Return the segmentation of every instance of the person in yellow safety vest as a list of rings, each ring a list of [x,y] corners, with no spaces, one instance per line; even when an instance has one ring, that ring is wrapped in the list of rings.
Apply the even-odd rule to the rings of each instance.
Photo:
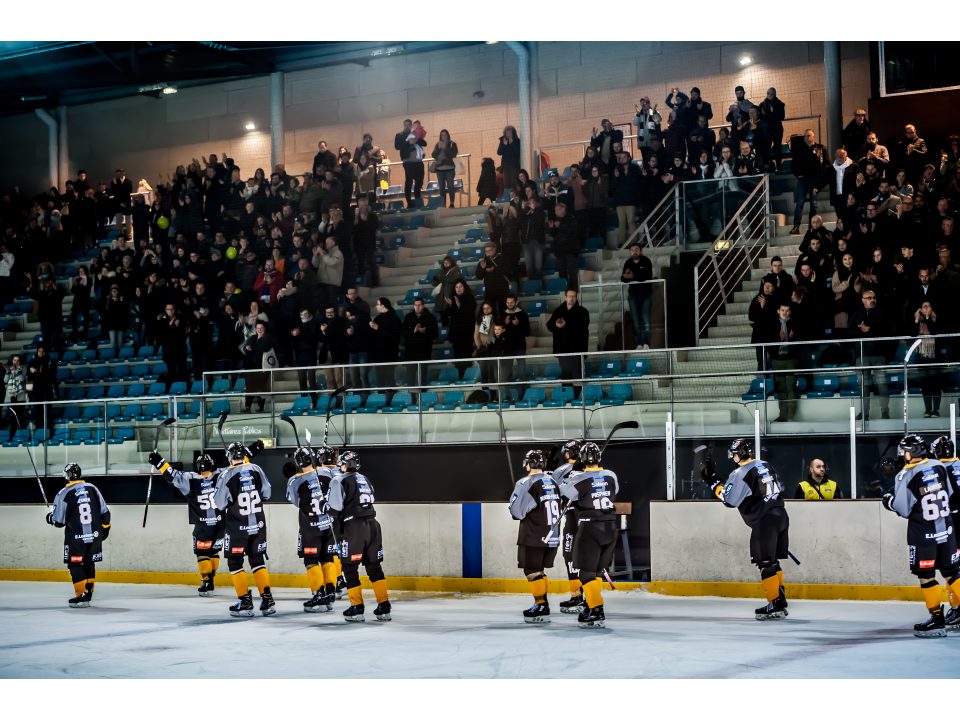
[[[815,457],[809,464],[807,477],[799,483],[794,498],[804,500],[831,500],[843,498],[842,493],[837,482],[827,478],[828,469],[824,461]]]

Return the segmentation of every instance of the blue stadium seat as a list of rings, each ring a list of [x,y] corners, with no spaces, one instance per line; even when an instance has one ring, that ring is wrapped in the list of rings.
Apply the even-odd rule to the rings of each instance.
[[[83,407],[81,414],[81,421],[87,423],[93,423],[102,422],[104,419],[102,406],[98,404],[92,404]]]
[[[76,405],[72,404],[63,407],[63,412],[60,419],[64,422],[74,422],[80,419],[80,407]]]
[[[93,349],[88,349],[81,352],[81,358],[83,362],[88,363],[95,363],[97,360],[97,351]]]
[[[201,412],[200,401],[194,400],[195,401],[183,402],[177,402],[177,414],[179,419],[184,420],[194,420],[199,419]]]
[[[521,296],[535,296],[539,294],[543,288],[543,284],[541,280],[533,279],[526,279],[521,286]]]
[[[119,413],[110,417],[113,421],[125,423],[133,421],[141,411],[141,404],[125,404]]]
[[[476,367],[469,367],[464,372],[463,378],[453,382],[457,385],[466,385],[479,383],[480,379],[480,370]]]
[[[859,398],[861,391],[859,377],[857,374],[850,374],[842,379],[839,394],[840,397],[849,398]]]
[[[612,384],[609,388],[608,392],[603,396],[601,402],[605,405],[621,405],[633,398],[633,390],[631,385],[627,384]]]
[[[433,286],[433,280],[439,272],[439,268],[431,268],[427,273],[424,279],[421,279],[418,283],[419,285],[428,286]]]
[[[79,358],[79,353],[75,350],[69,349],[64,351],[63,355],[59,363],[61,366],[75,363]]]
[[[453,410],[455,409],[464,402],[464,395],[462,391],[445,391],[443,394],[443,399],[442,403],[436,403],[434,408],[437,410]]]
[[[83,387],[74,386],[66,389],[66,400],[71,401],[76,401],[84,399],[86,391]]]
[[[408,409],[417,410],[413,404],[412,393],[405,391],[401,391],[394,394],[390,401],[389,405],[382,407],[383,413],[397,413],[402,412]]]
[[[624,369],[620,374],[621,377],[628,378],[637,378],[646,375],[649,371],[650,364],[649,359],[644,358],[642,359],[632,359],[628,360],[624,367]]]
[[[223,394],[229,392],[230,388],[230,380],[227,378],[217,378],[213,384],[210,393],[215,394]]]
[[[773,392],[773,380],[769,379],[753,378],[747,392],[741,396],[743,401],[760,401],[765,399],[765,397]]]
[[[193,395],[197,396],[205,394],[204,381],[202,380],[196,380],[191,383],[189,390],[189,395]]]
[[[516,402],[515,406],[519,409],[528,408],[535,408],[546,401],[546,389],[543,387],[530,387],[525,390],[522,399]]]
[[[146,395],[151,397],[158,396],[166,396],[166,389],[165,385],[161,382],[153,382],[149,387]]]
[[[104,365],[96,365],[91,368],[91,378],[95,381],[105,381],[110,377],[111,373],[110,369]]]
[[[70,437],[63,442],[64,446],[77,446],[83,443],[92,436],[92,431],[87,428],[82,429],[75,429],[71,431]]]
[[[134,383],[128,386],[127,392],[127,396],[131,398],[136,398],[141,397],[145,395],[145,385],[142,383]]]
[[[103,348],[98,351],[98,360],[102,362],[109,362],[114,360],[117,356],[117,352],[115,348],[111,347],[106,347],[108,348]]]
[[[109,378],[118,381],[127,378],[131,375],[130,370],[130,365],[121,363],[119,364],[114,364],[109,366],[108,369],[110,375]]]
[[[599,363],[594,372],[588,374],[588,378],[611,378],[617,376],[621,371],[621,365],[619,360],[606,360]]]
[[[359,413],[367,414],[376,413],[386,405],[386,395],[382,393],[371,393],[367,398],[366,402],[362,406],[357,409]]]
[[[168,392],[170,396],[185,395],[187,392],[187,383],[183,381],[172,382]]]
[[[534,372],[531,378],[533,379],[552,380],[558,380],[561,372],[559,363],[550,363],[546,365],[541,373]]]
[[[121,384],[111,384],[107,390],[107,398],[119,398],[124,396],[124,386]]]
[[[583,387],[580,398],[574,399],[570,404],[574,406],[592,406],[600,402],[603,395],[602,388],[598,386],[592,386],[588,385]]]
[[[467,230],[464,234],[466,238],[473,240],[479,240],[483,238],[484,234],[484,230],[481,228],[472,228]]]
[[[131,346],[125,346],[120,349],[117,358],[118,361],[128,361],[132,360],[135,354],[135,349]]]
[[[86,399],[99,399],[104,397],[105,392],[105,388],[103,384],[94,384],[87,387],[86,392],[87,390]]]
[[[291,406],[283,411],[283,413],[289,416],[299,416],[306,415],[313,405],[313,401],[311,397],[307,396],[300,396],[295,398]]]
[[[543,408],[561,408],[572,401],[574,397],[574,391],[572,386],[560,386],[554,388],[550,399],[543,403]]]
[[[211,418],[218,418],[225,412],[230,413],[231,409],[229,399],[218,399],[211,404],[210,409],[210,414]]]
[[[123,427],[116,427],[112,429],[108,442],[110,444],[120,444],[129,441],[135,440],[136,436],[135,430],[133,427],[125,426]]]
[[[428,385],[437,386],[451,385],[457,383],[459,379],[458,370],[454,367],[445,367],[440,369],[438,378],[430,381]]]
[[[605,243],[605,239],[602,237],[592,237],[587,239],[585,246],[585,251],[590,252],[601,250],[604,248]]]
[[[543,291],[541,291],[540,295],[545,296],[555,296],[564,293],[567,288],[567,280],[565,277],[549,278]]]
[[[832,397],[839,391],[840,383],[840,377],[832,375],[820,376],[815,378],[811,390],[807,393],[807,398],[811,399],[816,398],[828,398]]]
[[[160,402],[153,402],[142,405],[141,412],[134,417],[138,421],[150,421],[156,419],[164,418],[166,416],[164,404]]]
[[[528,315],[532,318],[549,312],[547,301],[537,300],[534,301],[530,301],[526,308]]]
[[[439,400],[439,396],[437,392],[429,391],[420,393],[418,400],[420,407],[425,411],[433,409],[437,404]]]

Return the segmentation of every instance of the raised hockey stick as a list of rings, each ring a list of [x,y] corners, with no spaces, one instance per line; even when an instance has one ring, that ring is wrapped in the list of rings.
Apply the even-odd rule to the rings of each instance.
[[[153,466],[151,464],[151,469],[148,481],[148,485],[144,513],[142,524],[143,529],[146,525],[152,490],[152,482],[154,474]],[[161,429],[172,424],[177,420],[173,417],[169,417],[156,426],[155,441],[153,447],[153,451],[157,451]]]
[[[43,487],[42,482],[33,458],[29,445],[24,445],[26,450],[36,477],[44,504],[49,507],[50,505],[48,498]],[[19,417],[12,406],[8,406],[9,411],[14,415],[19,432],[22,428]]]
[[[327,405],[324,429],[323,445],[327,444],[330,419],[332,408],[331,402],[338,396],[349,390],[349,386],[345,385],[333,390],[327,398]]]
[[[228,448],[223,438],[222,429],[226,421],[229,412],[225,411],[221,413],[217,426],[217,430],[220,441],[223,448],[226,453]]]
[[[292,428],[294,433],[298,449],[301,445],[301,444],[296,423],[286,414],[281,414],[280,417],[281,420],[289,424]]]
[[[639,423],[635,420],[629,420],[627,421],[619,422],[612,428],[600,449],[601,453],[604,451],[614,435],[619,431],[626,429],[635,429],[639,428]]]

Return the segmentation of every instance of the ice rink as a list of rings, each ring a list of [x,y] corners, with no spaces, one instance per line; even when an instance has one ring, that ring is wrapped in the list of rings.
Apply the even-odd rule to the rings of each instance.
[[[556,606],[564,597],[552,596],[552,623],[545,625],[525,625],[519,612],[532,601],[527,595],[483,595],[394,593],[393,622],[374,622],[370,594],[367,590],[367,622],[349,625],[340,616],[347,600],[337,602],[331,614],[305,614],[300,610],[307,593],[293,589],[275,589],[279,613],[270,618],[234,619],[226,611],[234,596],[230,587],[221,587],[213,598],[199,598],[189,586],[99,584],[90,609],[69,609],[66,604],[72,588],[66,583],[0,582],[0,678],[104,677],[109,678],[182,678],[230,676],[228,662],[255,657],[262,677],[489,678],[557,677],[718,678],[827,678],[960,677],[960,635],[939,639],[915,639],[911,625],[925,617],[922,604],[901,602],[791,601],[787,620],[758,622],[751,616],[758,599],[668,597],[640,592],[606,594],[607,628],[592,630],[577,628],[575,615],[561,615]]]

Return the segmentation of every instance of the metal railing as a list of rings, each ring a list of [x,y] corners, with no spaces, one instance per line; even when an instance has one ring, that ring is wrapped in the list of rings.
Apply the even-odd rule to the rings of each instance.
[[[717,317],[725,308],[730,298],[750,271],[766,247],[769,237],[770,210],[771,202],[769,176],[765,175],[747,196],[716,239],[710,249],[705,252],[694,268],[694,288],[697,313],[695,321],[695,338],[699,340]],[[737,183],[737,178],[728,182]]]
[[[592,347],[599,348],[602,341],[612,332],[616,333],[616,324],[620,325],[620,349],[627,349],[627,311],[630,311],[631,328],[636,328],[636,320],[634,314],[643,311],[638,303],[636,311],[629,302],[630,287],[635,286],[647,285],[651,287],[646,311],[648,324],[647,334],[651,338],[647,344],[651,348],[665,348],[669,347],[667,324],[667,296],[665,279],[657,278],[645,281],[622,282],[618,280],[604,282],[602,273],[597,273],[597,281],[580,283],[580,303],[591,312],[591,333],[598,341]],[[634,330],[634,342],[637,347],[642,343]]]
[[[465,183],[463,175],[457,173],[454,179],[456,196],[460,207],[471,204],[472,186],[472,153],[460,153],[456,158],[466,161]],[[376,195],[378,201],[387,202],[404,199],[402,188],[404,184],[404,178],[395,179],[390,169],[404,166],[403,161],[390,161],[376,164],[377,169],[384,167],[388,169],[388,185],[401,185],[401,192],[388,195],[379,184],[379,172],[377,176]],[[421,160],[425,165],[425,174],[423,186],[420,193],[424,196],[439,194],[439,188],[431,189],[428,193],[425,189],[432,181],[431,176],[434,172],[432,166],[434,162],[433,158],[426,156]],[[393,182],[399,179],[399,183]]]

